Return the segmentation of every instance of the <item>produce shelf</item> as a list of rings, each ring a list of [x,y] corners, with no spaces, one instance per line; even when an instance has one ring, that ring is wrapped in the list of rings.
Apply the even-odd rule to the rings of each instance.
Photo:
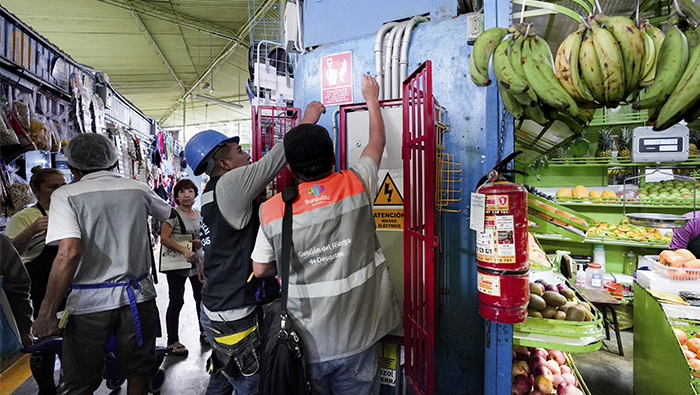
[[[563,282],[575,292],[577,301],[588,303],[595,320],[582,322],[562,321],[549,319],[529,318],[522,323],[513,325],[513,344],[523,346],[555,349],[567,352],[576,352],[580,353],[597,351],[602,345],[603,334],[602,317],[599,311],[574,287],[561,275],[552,271],[530,272],[530,280],[541,278],[553,284]]]
[[[621,207],[625,204],[631,207],[640,208],[684,208],[693,209],[693,199],[657,199],[653,202],[636,199],[628,199],[623,203],[622,199],[615,199],[609,198],[608,200],[601,202],[596,202],[592,201],[588,198],[580,198],[581,200],[577,201],[568,199],[556,198],[558,204],[566,206],[608,207]]]
[[[636,281],[634,287],[635,302],[634,307],[634,386],[634,394],[639,395],[657,395],[662,394],[685,395],[697,395],[700,390],[700,380],[691,375],[696,372],[690,368],[679,343],[673,331],[673,327],[679,324],[679,319],[664,311],[666,304],[659,303],[648,291]],[[686,306],[674,306],[686,311]]]
[[[627,167],[636,166],[640,167],[649,166],[656,166],[652,163],[632,163],[629,157],[584,157],[580,158],[553,158],[549,160],[549,166],[584,166],[594,167],[605,166],[623,166]],[[700,155],[689,156],[685,162],[676,162],[660,163],[659,166],[675,166],[700,165]]]

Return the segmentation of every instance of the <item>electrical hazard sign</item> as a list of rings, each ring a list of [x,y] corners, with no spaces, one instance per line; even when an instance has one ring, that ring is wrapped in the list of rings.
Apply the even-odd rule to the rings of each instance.
[[[381,184],[374,202],[375,207],[373,210],[376,227],[378,229],[401,230],[404,228],[404,212],[403,207],[404,201],[394,181],[388,172]],[[396,206],[393,208],[376,208],[376,206]]]
[[[377,230],[378,229],[389,229],[402,230],[404,221],[403,222],[404,214],[403,209],[374,209],[373,212],[374,217]]]
[[[401,195],[389,173],[387,173],[380,187],[377,195],[374,201],[374,206],[392,206],[403,205],[404,203],[403,199]]]

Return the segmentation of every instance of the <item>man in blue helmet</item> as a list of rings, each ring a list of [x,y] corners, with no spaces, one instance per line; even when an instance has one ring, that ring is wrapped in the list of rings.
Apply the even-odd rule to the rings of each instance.
[[[258,371],[261,339],[257,326],[262,314],[252,291],[245,286],[252,271],[251,253],[253,249],[259,224],[257,197],[265,188],[287,165],[282,144],[277,144],[258,162],[251,164],[249,155],[240,148],[239,137],[229,138],[217,131],[209,130],[198,133],[185,146],[186,159],[197,176],[205,172],[211,177],[202,195],[201,224],[200,238],[205,252],[204,267],[205,280],[202,291],[202,322],[214,350],[208,364],[210,374],[223,374],[233,386],[237,395],[258,394]],[[311,102],[307,107],[301,123],[316,123],[326,108],[319,102]]]

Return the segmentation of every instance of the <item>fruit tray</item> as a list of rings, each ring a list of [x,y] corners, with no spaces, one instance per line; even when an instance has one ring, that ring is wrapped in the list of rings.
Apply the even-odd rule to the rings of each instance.
[[[528,213],[533,214],[544,220],[549,221],[560,226],[571,226],[584,232],[588,230],[589,226],[594,223],[594,219],[551,201],[528,192]]]
[[[666,266],[660,263],[657,256],[646,256],[651,259],[649,259],[651,269],[655,272],[663,276],[672,280],[685,281],[689,281],[696,280],[700,279],[700,269],[696,269],[680,267],[677,268]]]
[[[685,332],[688,338],[689,339],[697,335],[700,331],[700,322],[697,321],[679,318],[670,318],[669,321],[674,329],[679,329]],[[692,377],[691,378],[691,382],[696,392],[700,391],[700,369],[695,369],[690,367]]]
[[[513,325],[514,331],[573,338],[586,337],[597,337],[602,336],[603,330],[602,321],[602,317],[599,311],[590,303],[586,299],[579,291],[565,280],[563,276],[557,275],[562,281],[575,292],[577,302],[587,302],[591,308],[591,312],[595,318],[591,321],[585,321],[581,322],[539,318],[529,317],[522,323]]]

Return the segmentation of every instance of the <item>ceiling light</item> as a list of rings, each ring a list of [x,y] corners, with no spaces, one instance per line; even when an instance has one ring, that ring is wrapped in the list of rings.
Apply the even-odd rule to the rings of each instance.
[[[236,108],[243,108],[245,107],[237,103],[222,100],[210,97],[195,94],[193,97],[196,99],[205,101],[220,105],[225,106]]]

